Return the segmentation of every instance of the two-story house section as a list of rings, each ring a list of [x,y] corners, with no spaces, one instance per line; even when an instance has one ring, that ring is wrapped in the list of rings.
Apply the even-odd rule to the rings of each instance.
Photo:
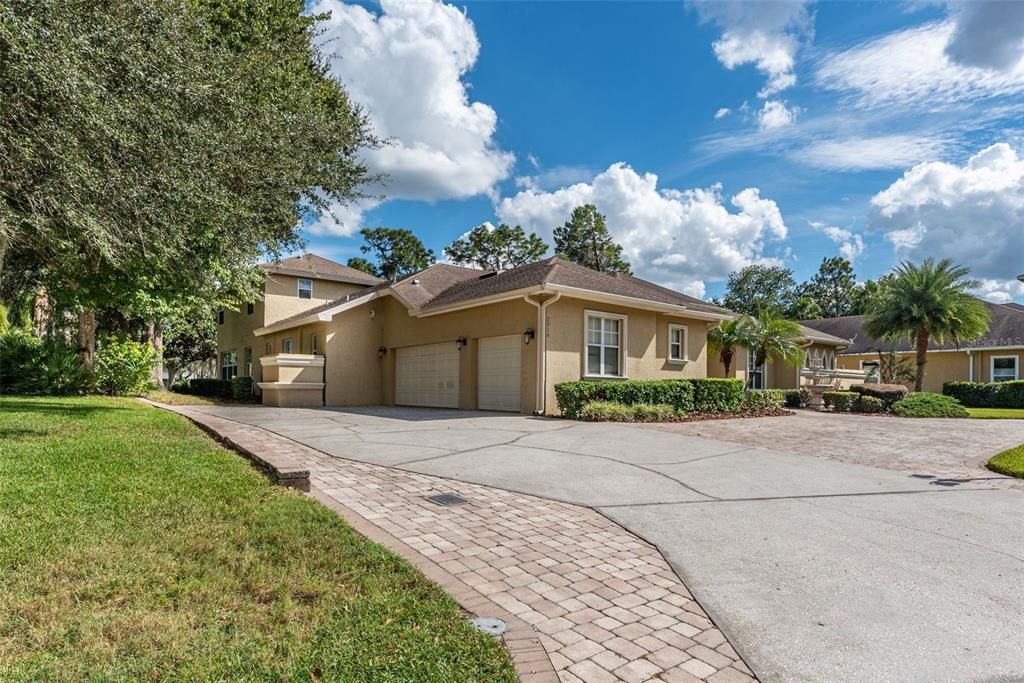
[[[230,379],[236,376],[249,376],[258,382],[261,377],[260,356],[282,353],[313,354],[321,350],[317,347],[324,342],[313,335],[288,337],[277,342],[281,348],[274,348],[274,341],[254,336],[254,331],[309,309],[382,282],[379,278],[314,254],[305,254],[261,265],[266,274],[262,300],[242,304],[237,310],[220,309],[216,312],[218,328],[218,362],[221,379]]]

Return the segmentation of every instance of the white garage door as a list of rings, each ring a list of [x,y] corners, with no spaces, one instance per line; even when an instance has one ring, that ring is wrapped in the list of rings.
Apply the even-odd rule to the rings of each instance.
[[[481,410],[520,411],[521,361],[521,353],[522,341],[519,335],[496,337],[479,339],[478,362],[478,405]]]
[[[416,346],[397,349],[396,364],[396,405],[459,408],[459,352],[454,342]]]

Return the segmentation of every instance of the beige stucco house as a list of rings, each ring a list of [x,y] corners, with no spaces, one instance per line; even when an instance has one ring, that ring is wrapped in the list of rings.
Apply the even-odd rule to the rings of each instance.
[[[924,391],[941,392],[943,383],[950,381],[971,381],[984,382],[1014,380],[1024,378],[1024,306],[1015,303],[999,304],[984,302],[992,315],[988,333],[981,338],[956,344],[949,342],[944,344],[930,343],[927,358]],[[876,339],[867,334],[864,328],[864,316],[847,316],[843,317],[804,321],[804,325],[824,333],[850,340],[847,347],[837,353],[838,368],[845,371],[864,371],[869,379],[877,375],[879,352],[894,352],[897,356],[910,359],[911,364],[915,363],[916,355],[910,341],[888,342]]]
[[[286,316],[253,317],[240,323],[246,311],[226,313],[220,341],[221,354],[253,348],[253,363],[236,369],[257,379],[264,403],[282,406],[410,405],[536,413],[557,413],[553,386],[559,382],[584,378],[679,378],[708,376],[707,328],[734,316],[727,310],[631,276],[600,273],[555,257],[499,273],[439,263],[394,283],[379,283],[330,280],[345,290],[315,306],[291,303],[301,310]],[[268,276],[294,278],[267,288],[268,299],[295,294],[294,264],[284,271],[268,269]],[[281,310],[285,304],[268,302],[264,309]]]

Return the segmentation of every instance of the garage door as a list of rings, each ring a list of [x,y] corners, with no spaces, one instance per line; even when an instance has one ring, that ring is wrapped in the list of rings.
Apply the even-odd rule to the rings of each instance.
[[[478,349],[478,405],[481,410],[520,411],[521,361],[521,351],[522,343],[520,335],[480,338]]]
[[[459,352],[454,342],[447,343],[398,348],[396,358],[396,403],[400,405],[457,408],[459,404]]]

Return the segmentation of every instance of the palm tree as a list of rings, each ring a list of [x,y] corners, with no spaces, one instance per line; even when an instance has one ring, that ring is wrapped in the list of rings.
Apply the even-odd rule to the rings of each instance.
[[[765,312],[755,318],[748,319],[746,334],[747,346],[754,354],[754,368],[763,367],[770,356],[791,365],[799,365],[803,363],[804,351],[797,342],[804,332],[798,323],[783,318],[771,312]],[[748,371],[748,387],[752,376]]]
[[[750,319],[746,316],[741,316],[732,320],[722,322],[721,324],[708,330],[707,336],[710,352],[718,354],[719,359],[724,366],[726,378],[728,377],[737,347],[749,347],[749,339],[748,332],[750,328]]]
[[[977,281],[967,279],[969,269],[956,265],[949,258],[938,261],[928,257],[920,266],[907,262],[901,263],[894,272],[892,280],[885,284],[870,302],[865,321],[865,329],[871,336],[892,341],[908,338],[914,343],[916,351],[915,391],[922,391],[929,343],[933,338],[940,345],[949,340],[959,346],[960,341],[975,339],[986,333],[991,317],[987,307],[968,292],[980,285]]]

